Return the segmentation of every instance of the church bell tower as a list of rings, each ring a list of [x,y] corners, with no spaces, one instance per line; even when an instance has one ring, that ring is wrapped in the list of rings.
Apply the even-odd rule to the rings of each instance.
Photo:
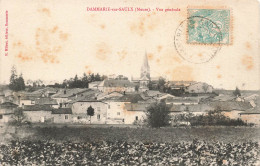
[[[148,85],[150,81],[150,67],[148,62],[147,53],[145,53],[142,67],[141,66],[141,71],[140,84],[139,91],[143,91],[141,92],[148,90],[149,90]]]

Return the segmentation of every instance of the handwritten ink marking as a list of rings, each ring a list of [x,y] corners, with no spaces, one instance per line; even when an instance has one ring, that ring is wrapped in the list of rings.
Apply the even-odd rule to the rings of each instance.
[[[6,9],[5,15],[6,13],[6,17],[5,30],[5,56],[8,56],[8,12]]]

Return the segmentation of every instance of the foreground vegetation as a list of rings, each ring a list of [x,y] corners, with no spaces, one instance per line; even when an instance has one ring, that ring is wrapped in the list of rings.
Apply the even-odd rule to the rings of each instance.
[[[151,128],[117,127],[111,127],[99,125],[79,126],[55,126],[48,127],[41,124],[37,126],[21,126],[16,128],[15,132],[9,134],[5,133],[1,134],[3,136],[12,135],[7,142],[1,140],[0,151],[0,163],[3,165],[110,165],[204,165],[257,165],[260,151],[259,147],[260,133],[260,128],[252,127],[207,127]],[[6,132],[11,130],[10,127]]]
[[[14,141],[7,145],[0,145],[0,163],[10,165],[110,165],[108,164],[117,165],[187,165],[191,166],[200,165],[257,165],[258,159],[260,152],[258,143],[249,142],[241,143],[231,143],[215,142],[211,143],[203,141],[194,140],[189,142],[162,143],[140,142],[134,142],[130,143],[122,141],[118,141],[108,142],[104,141],[100,142],[90,142],[79,143],[65,142],[61,144],[39,141],[35,142],[27,141],[20,142]]]

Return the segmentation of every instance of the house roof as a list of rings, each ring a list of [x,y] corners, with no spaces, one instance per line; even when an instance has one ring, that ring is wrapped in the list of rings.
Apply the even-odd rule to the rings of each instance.
[[[53,99],[45,97],[46,98],[40,98],[35,100],[35,104],[42,105],[58,105],[57,101]]]
[[[97,94],[97,98],[101,100],[101,99],[110,98],[112,96],[116,96],[120,97],[124,95],[123,94],[119,92],[115,91],[108,93],[101,93]]]
[[[213,107],[217,109],[220,109],[222,111],[227,111],[238,110],[245,111],[251,108],[252,108],[251,104],[248,102],[230,101],[215,101],[208,103]]]
[[[135,87],[135,84],[131,82],[128,80],[121,80],[111,79],[107,79],[105,80],[101,83],[100,84],[99,86],[110,87]]]
[[[213,111],[214,109],[215,108],[207,104],[198,104],[196,105],[172,105],[170,111],[173,112],[204,112]]]
[[[21,109],[25,111],[52,111],[53,109],[51,106],[47,105],[24,105],[23,108],[18,108]]]
[[[85,89],[87,88],[83,89],[79,88],[75,88],[73,89],[62,89],[57,93],[53,95],[52,94],[52,98],[66,98],[74,96],[77,94],[83,93],[84,92],[89,90],[91,89]]]
[[[146,111],[147,109],[150,105],[149,103],[125,103],[125,109],[128,111]]]
[[[40,97],[37,96],[22,96],[21,95],[20,100],[35,100]]]
[[[236,97],[232,95],[220,95],[219,96],[215,96],[215,97],[211,99],[214,101],[230,101],[235,99]]]
[[[144,101],[144,100],[141,96],[140,94],[134,94],[136,93],[132,94],[127,94],[119,98],[120,101],[130,102],[133,103],[137,103],[139,101]]]
[[[259,107],[255,107],[247,110],[243,112],[239,113],[239,114],[243,115],[241,114],[260,114],[260,107],[258,106]]]
[[[144,92],[145,97],[146,96],[153,97],[159,95],[163,94],[162,93],[158,91],[152,90],[148,90]]]
[[[166,98],[166,103],[199,103],[199,98],[195,97],[184,98],[180,97],[177,97],[173,98]]]
[[[5,108],[14,108],[18,107],[18,105],[13,103],[9,101],[5,101],[7,102],[4,102],[0,104],[0,108],[4,109]]]
[[[98,92],[93,90],[90,90],[89,88],[89,90],[74,96],[69,97],[70,100],[72,100],[68,102],[70,103],[74,103],[78,101],[79,101],[83,100],[82,101],[86,100],[84,101],[88,100],[86,101],[93,100],[98,100],[96,99],[97,95]]]
[[[57,108],[59,109],[54,109],[52,110],[52,114],[72,114],[72,109],[70,108]]]

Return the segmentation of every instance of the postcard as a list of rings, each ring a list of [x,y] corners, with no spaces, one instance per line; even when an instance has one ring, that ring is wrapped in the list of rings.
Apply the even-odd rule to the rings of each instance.
[[[260,46],[259,41],[260,23],[259,2],[255,0],[198,0],[194,1],[184,0],[133,0],[129,1],[123,0],[98,1],[90,0],[0,0],[0,165],[260,165]]]

